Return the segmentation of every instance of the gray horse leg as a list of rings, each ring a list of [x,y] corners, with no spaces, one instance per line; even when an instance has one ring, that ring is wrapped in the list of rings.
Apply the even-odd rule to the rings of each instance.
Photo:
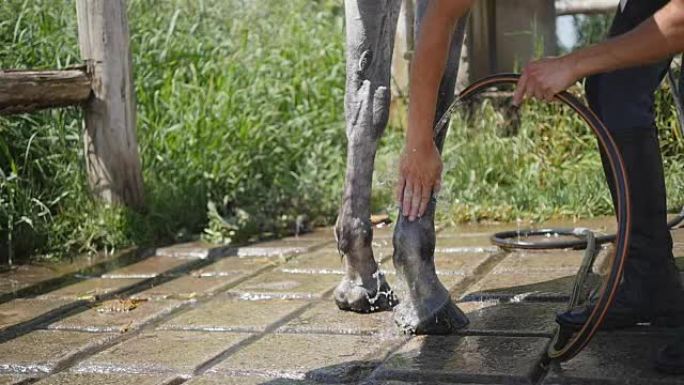
[[[468,324],[468,319],[452,301],[447,290],[436,275],[434,261],[435,238],[434,215],[436,201],[432,199],[424,216],[413,222],[401,216],[395,228],[393,261],[402,285],[400,304],[394,308],[394,320],[406,333],[425,334],[447,334],[464,327]],[[452,102],[467,18],[464,17],[459,23],[453,37],[445,73],[440,86],[436,117],[437,121]],[[420,21],[429,0],[423,0],[418,2],[417,23],[416,31],[420,32]],[[441,152],[446,134],[446,128],[435,138],[437,146]]]
[[[347,75],[345,103],[346,130],[348,141],[347,168],[343,200],[336,226],[337,245],[344,258],[346,274],[335,290],[334,297],[339,309],[360,312],[367,312],[391,309],[394,303],[393,295],[383,276],[379,273],[372,249],[372,227],[370,221],[370,210],[372,179],[377,144],[387,124],[390,100],[390,72],[392,48],[401,0],[345,0],[347,56]]]

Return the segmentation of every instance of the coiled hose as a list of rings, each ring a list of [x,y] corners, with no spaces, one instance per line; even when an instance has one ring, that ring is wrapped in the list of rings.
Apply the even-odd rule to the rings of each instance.
[[[580,330],[573,334],[559,327],[547,352],[548,358],[562,361],[570,359],[580,352],[598,330],[617,291],[627,256],[629,244],[629,231],[631,220],[629,187],[624,164],[618,148],[604,125],[593,112],[576,97],[567,92],[556,94],[555,99],[571,108],[591,129],[597,137],[600,146],[607,156],[617,190],[617,205],[616,209],[618,228],[614,236],[615,250],[611,257],[610,271],[604,280],[596,302],[586,322]],[[571,246],[562,245],[564,247],[576,247],[582,245],[587,247],[584,260],[578,274],[568,307],[575,307],[580,299],[584,280],[591,269],[598,244],[603,238],[597,239],[590,231],[582,229],[548,229],[540,233],[541,230],[521,232],[516,231],[496,234],[493,238],[494,243],[505,248],[517,248],[521,242],[509,240],[508,236],[558,234],[570,235],[580,239]],[[495,86],[516,84],[519,78],[518,74],[498,74],[478,80],[462,91],[440,119],[435,128],[435,136],[439,135],[449,121],[451,115],[456,109],[475,95]],[[527,242],[521,245],[525,248],[550,248],[546,242],[542,245]]]
[[[616,233],[597,237],[592,231],[582,228],[568,228],[530,229],[499,232],[491,236],[492,243],[505,249],[550,249],[585,248],[584,258],[575,279],[568,306],[569,311],[580,303],[585,280],[590,273],[601,243],[615,242],[615,250],[611,257],[609,274],[605,277],[596,302],[587,321],[579,331],[574,333],[558,326],[554,338],[547,351],[548,360],[568,361],[582,350],[600,327],[617,291],[627,257],[627,251],[629,247],[629,230],[631,219],[629,200],[629,188],[624,165],[619,150],[605,126],[592,111],[577,98],[566,92],[562,92],[554,98],[569,107],[591,128],[598,139],[599,145],[607,156],[617,190],[617,204],[616,211],[618,228]],[[517,83],[519,74],[499,74],[484,78],[475,82],[461,92],[435,126],[435,137],[441,132],[449,121],[451,114],[461,105],[472,97],[494,86]],[[680,129],[684,139],[684,101],[680,92],[684,79],[684,71],[680,75],[678,85],[671,69],[668,73],[668,79],[680,121]],[[532,242],[519,240],[523,237],[561,235],[577,238],[570,240]],[[684,207],[680,213],[667,223],[670,228],[674,228],[684,220]]]

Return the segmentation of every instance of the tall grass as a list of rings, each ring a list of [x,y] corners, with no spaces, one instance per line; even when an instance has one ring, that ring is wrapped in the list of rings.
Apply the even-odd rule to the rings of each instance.
[[[461,108],[454,114],[443,152],[444,170],[442,190],[437,215],[441,222],[451,224],[484,220],[507,221],[522,219],[529,221],[540,221],[552,218],[580,218],[614,214],[594,135],[575,113],[560,104],[549,104],[530,101],[523,106],[520,115],[520,125],[515,135],[505,134],[510,123],[505,112],[509,102],[494,103],[489,98],[465,108]],[[671,95],[666,85],[657,94],[657,122],[664,161],[668,194],[668,204],[672,212],[679,211],[684,202],[684,167],[684,140],[679,133],[679,128]],[[378,157],[376,187],[380,190],[394,184],[398,153],[401,149],[402,130],[390,129],[386,140],[390,146],[382,149]],[[581,94],[580,87],[572,88],[572,93]]]
[[[187,239],[203,232],[212,240],[237,241],[258,233],[280,231],[302,213],[316,223],[329,223],[334,217],[344,168],[343,89],[344,82],[343,35],[340,5],[331,1],[241,1],[139,0],[129,2],[138,112],[138,131],[149,210],[143,215],[92,203],[85,185],[81,139],[81,117],[77,109],[58,110],[0,119],[0,199],[1,253],[13,250],[17,256],[48,252],[60,255],[117,247],[131,242],[148,243]],[[63,67],[78,61],[74,4],[70,1],[28,1],[11,0],[0,2],[0,68]]]
[[[332,224],[338,207],[345,166],[345,144],[343,115],[344,71],[344,35],[341,3],[333,0],[130,0],[129,9],[138,111],[137,133],[141,152],[148,210],[142,214],[100,204],[90,198],[85,176],[81,136],[82,114],[76,107],[0,118],[0,262],[12,253],[16,259],[34,255],[59,257],[104,249],[111,250],[130,244],[154,244],[204,237],[212,241],[239,242],[252,237],[288,231],[305,216],[315,224]],[[495,107],[484,104],[476,120],[456,119],[444,151],[446,170],[439,215],[441,222],[609,214],[611,210],[592,136],[569,114],[560,112],[557,106],[528,105],[519,135],[503,136],[497,131],[501,119]],[[61,68],[78,63],[74,2],[65,0],[4,0],[0,6],[0,68]],[[389,128],[378,153],[373,208],[394,212],[392,193],[398,155],[403,139],[402,126],[397,124]],[[665,96],[659,96],[668,178],[675,206],[684,200],[676,187],[683,182],[681,142],[667,131],[674,121]]]

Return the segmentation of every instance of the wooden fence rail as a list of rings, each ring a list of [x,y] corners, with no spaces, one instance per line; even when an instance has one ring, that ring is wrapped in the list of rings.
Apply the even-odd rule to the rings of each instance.
[[[91,79],[84,68],[48,71],[18,70],[0,71],[0,113],[5,114],[29,112],[44,108],[69,106],[83,104],[91,95]]]

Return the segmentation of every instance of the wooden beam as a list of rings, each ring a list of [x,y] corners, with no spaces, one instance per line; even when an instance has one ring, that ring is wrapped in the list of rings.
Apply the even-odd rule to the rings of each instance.
[[[135,97],[132,76],[132,65],[125,0],[76,0],[80,50],[83,59],[92,69],[92,84],[93,96],[85,107],[85,125],[84,142],[86,149],[86,159],[89,184],[95,195],[110,203],[122,203],[139,209],[144,205],[143,185],[139,153],[135,130],[136,123]]]
[[[41,71],[31,70],[0,70],[0,114],[8,114],[34,111],[40,109],[55,107],[78,105],[84,102],[89,98],[91,91],[91,80],[84,68],[82,69],[52,70]]]
[[[615,12],[619,3],[619,0],[555,0],[556,14],[557,16],[577,14],[594,14]]]

